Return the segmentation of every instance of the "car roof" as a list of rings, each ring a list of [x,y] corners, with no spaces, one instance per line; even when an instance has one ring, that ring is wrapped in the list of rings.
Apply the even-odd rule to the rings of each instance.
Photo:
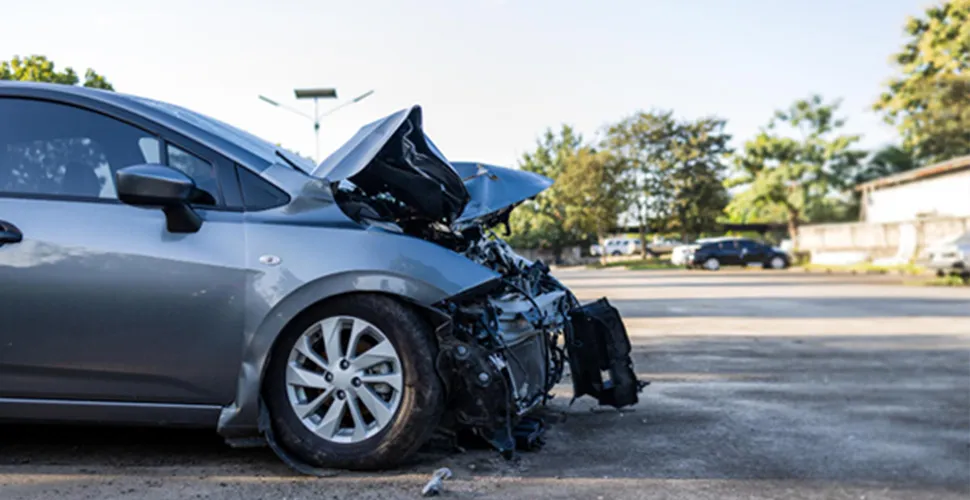
[[[151,120],[185,135],[193,137],[238,161],[260,170],[278,161],[276,156],[279,148],[265,140],[221,121],[182,107],[142,97],[112,91],[69,85],[36,82],[0,81],[0,97],[48,98],[81,101],[95,109],[102,105],[118,108]]]

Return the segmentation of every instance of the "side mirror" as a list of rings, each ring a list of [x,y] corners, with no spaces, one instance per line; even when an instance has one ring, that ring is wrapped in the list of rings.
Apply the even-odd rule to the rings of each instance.
[[[182,172],[171,167],[155,164],[145,164],[126,167],[116,171],[115,182],[119,200],[129,205],[148,207],[160,207],[166,216],[168,231],[175,233],[195,233],[201,228],[202,218],[188,205],[197,191],[194,181]]]

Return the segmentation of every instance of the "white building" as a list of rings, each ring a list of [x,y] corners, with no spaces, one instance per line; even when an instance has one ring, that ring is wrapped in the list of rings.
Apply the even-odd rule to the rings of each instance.
[[[948,217],[970,217],[970,156],[964,156],[947,161],[879,179],[857,186],[857,190],[862,191],[861,222],[880,223],[911,221],[923,218]]]

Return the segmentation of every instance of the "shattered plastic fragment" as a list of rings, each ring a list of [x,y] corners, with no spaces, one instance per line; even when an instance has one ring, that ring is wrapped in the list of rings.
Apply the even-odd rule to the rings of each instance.
[[[440,495],[443,485],[443,480],[451,478],[452,474],[451,470],[447,468],[440,468],[434,472],[432,477],[422,490],[422,495],[426,497]]]

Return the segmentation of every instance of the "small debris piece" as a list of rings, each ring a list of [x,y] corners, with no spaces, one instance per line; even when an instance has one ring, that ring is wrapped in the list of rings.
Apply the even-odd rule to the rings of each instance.
[[[523,451],[538,451],[544,444],[544,439],[545,427],[542,419],[533,417],[523,417],[512,430],[512,433],[516,443],[516,448]]]
[[[441,468],[435,471],[431,479],[422,490],[422,495],[426,497],[435,496],[441,493],[443,484],[443,480],[451,478],[452,474],[451,470],[447,468]]]

